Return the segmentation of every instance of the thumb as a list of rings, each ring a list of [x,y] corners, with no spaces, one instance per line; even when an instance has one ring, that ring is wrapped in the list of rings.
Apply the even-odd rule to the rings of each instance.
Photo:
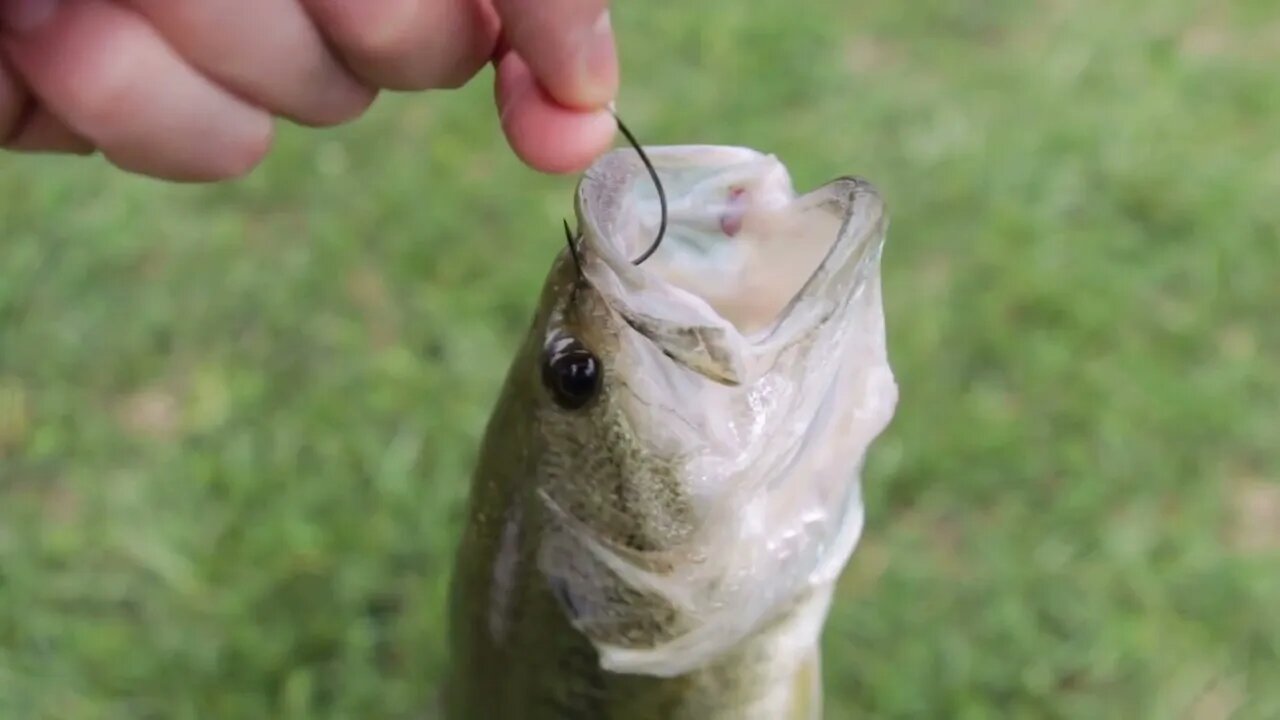
[[[504,36],[510,46],[526,63],[540,84],[557,103],[572,109],[597,110],[613,101],[618,89],[619,69],[615,40],[605,0],[495,0],[495,6],[501,18]]]

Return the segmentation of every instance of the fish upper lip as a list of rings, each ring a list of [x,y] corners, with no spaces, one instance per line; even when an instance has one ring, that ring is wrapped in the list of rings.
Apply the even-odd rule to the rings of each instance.
[[[761,340],[766,341],[786,332],[796,322],[799,308],[816,303],[831,306],[820,312],[819,323],[852,301],[872,274],[876,273],[888,223],[885,204],[878,191],[869,181],[857,176],[842,176],[792,200],[798,203],[840,203],[843,216],[836,238],[818,267],[779,315],[778,319],[763,334]]]

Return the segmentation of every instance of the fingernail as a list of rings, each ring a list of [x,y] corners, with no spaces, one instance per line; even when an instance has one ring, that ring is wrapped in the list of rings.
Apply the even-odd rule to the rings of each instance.
[[[58,8],[61,0],[0,0],[0,23],[5,31],[13,33],[22,34],[33,32],[39,29],[50,21]]]
[[[610,12],[605,10],[590,29],[581,57],[581,82],[586,101],[596,104],[603,104],[613,99],[618,81],[618,63],[616,43],[611,24]]]

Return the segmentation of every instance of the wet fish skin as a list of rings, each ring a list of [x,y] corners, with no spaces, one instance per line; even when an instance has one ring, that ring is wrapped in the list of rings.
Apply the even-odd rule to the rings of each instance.
[[[452,580],[449,612],[451,667],[444,688],[445,713],[450,720],[722,720],[810,720],[821,717],[821,666],[816,641],[796,649],[796,638],[810,638],[825,618],[831,587],[802,588],[779,603],[762,623],[703,663],[631,672],[608,669],[600,647],[622,648],[619,657],[676,642],[698,628],[703,618],[664,586],[646,587],[635,578],[661,578],[705,560],[694,550],[707,519],[706,500],[691,482],[689,467],[698,446],[687,441],[706,431],[696,419],[663,406],[664,393],[678,395],[684,383],[695,381],[732,386],[738,367],[718,377],[715,353],[705,354],[704,366],[658,378],[651,372],[657,363],[678,364],[651,342],[684,343],[700,352],[711,348],[705,337],[689,337],[680,327],[639,328],[635,317],[624,318],[591,278],[598,275],[598,263],[584,278],[568,252],[561,252],[548,275],[528,335],[513,360],[482,442]],[[547,357],[566,347],[586,349],[599,361],[599,389],[585,405],[567,410],[548,386]],[[855,493],[861,453],[845,467]],[[645,420],[646,401],[659,421]],[[880,236],[869,244],[877,262]]]

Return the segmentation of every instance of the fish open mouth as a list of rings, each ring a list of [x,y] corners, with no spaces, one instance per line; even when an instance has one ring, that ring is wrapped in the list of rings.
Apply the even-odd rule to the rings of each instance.
[[[640,266],[633,263],[654,241],[662,215],[657,190],[635,151],[616,150],[595,163],[579,187],[578,214],[587,244],[585,274],[628,323],[689,366],[730,385],[743,382],[759,372],[763,361],[847,304],[868,272],[874,272],[886,223],[883,201],[869,182],[843,177],[802,196],[795,193],[786,167],[773,156],[745,148],[714,146],[669,146],[646,149],[668,197],[669,223],[659,249]]]

